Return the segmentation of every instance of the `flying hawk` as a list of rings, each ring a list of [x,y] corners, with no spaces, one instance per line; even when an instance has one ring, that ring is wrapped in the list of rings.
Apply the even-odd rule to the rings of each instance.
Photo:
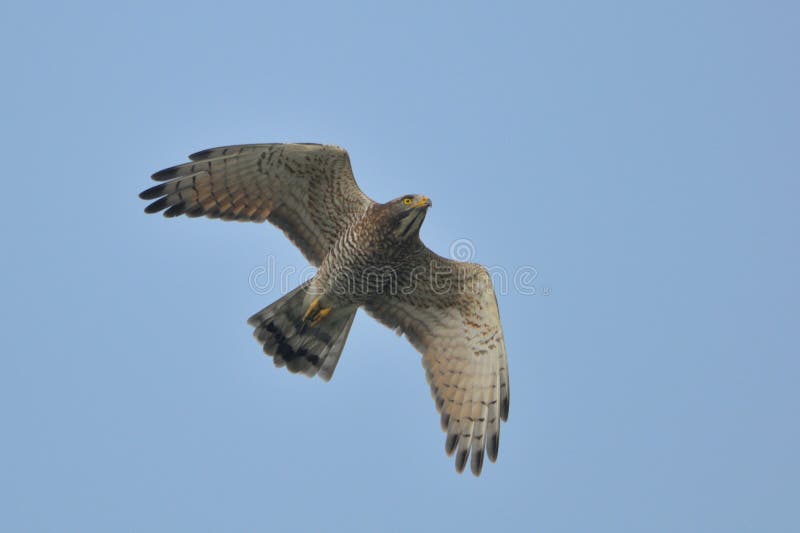
[[[372,201],[357,186],[346,150],[335,146],[314,144],[252,144],[207,149],[189,156],[190,161],[155,173],[152,178],[161,183],[140,193],[141,199],[155,200],[144,209],[148,214],[163,211],[166,218],[181,215],[259,222],[267,220],[279,227],[317,269],[316,276],[249,318],[256,338],[278,367],[328,380],[332,377],[358,307],[398,333],[405,335],[422,356],[422,363],[446,433],[445,452],[455,456],[456,471],[462,472],[470,456],[471,472],[480,475],[485,451],[493,463],[498,456],[500,421],[507,420],[509,405],[509,378],[505,347],[495,294],[487,270],[479,265],[446,259],[429,250],[419,239],[419,229],[432,202],[422,195],[405,195],[383,204]]]

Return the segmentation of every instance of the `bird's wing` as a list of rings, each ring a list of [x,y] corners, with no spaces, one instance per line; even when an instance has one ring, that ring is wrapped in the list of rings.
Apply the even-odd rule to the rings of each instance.
[[[190,162],[162,170],[151,176],[154,180],[164,182],[142,192],[140,198],[154,201],[144,209],[149,213],[163,211],[167,218],[184,214],[191,217],[204,216],[229,220],[262,222],[268,220],[280,228],[298,247],[311,263],[319,265],[341,232],[373,202],[357,187],[347,152],[339,147],[314,144],[254,144],[213,148],[189,155]]]
[[[456,451],[455,468],[462,472],[471,453],[471,471],[478,476],[481,470],[485,450],[492,462],[496,461],[499,445],[500,422],[507,419],[509,407],[509,380],[506,354],[496,298],[488,272],[479,265],[448,260],[423,247],[424,251],[415,259],[414,272],[407,287],[398,286],[395,293],[374,298],[365,305],[367,312],[385,325],[404,335],[423,356],[422,361],[441,420],[442,429],[447,433],[445,451],[449,455]]]

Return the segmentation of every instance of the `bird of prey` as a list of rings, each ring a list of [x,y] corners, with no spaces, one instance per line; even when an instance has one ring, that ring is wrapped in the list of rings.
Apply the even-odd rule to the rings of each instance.
[[[433,253],[419,240],[419,229],[432,202],[425,196],[409,194],[384,203],[373,202],[357,186],[346,150],[335,146],[314,144],[250,144],[207,149],[189,156],[190,161],[155,173],[152,178],[161,183],[140,193],[142,199],[155,200],[144,209],[148,214],[163,211],[166,218],[181,215],[257,222],[270,221],[286,234],[317,269],[314,277],[249,318],[248,323],[255,328],[254,335],[276,366],[326,380],[331,379],[359,306],[374,318],[406,337],[419,352],[446,437],[445,452],[455,456],[456,471],[463,472],[469,457],[471,470],[477,477],[482,469],[484,452],[493,463],[498,456],[500,423],[507,420],[509,408],[509,381],[507,360],[497,303],[488,272],[480,265],[450,260]]]

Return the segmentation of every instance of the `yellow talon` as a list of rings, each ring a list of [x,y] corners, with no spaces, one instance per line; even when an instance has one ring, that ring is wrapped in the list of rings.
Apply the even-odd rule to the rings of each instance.
[[[303,321],[311,321],[311,326],[315,326],[331,312],[331,308],[321,308],[319,302],[320,298],[317,298],[312,301],[303,317]]]
[[[306,321],[310,319],[313,313],[315,315],[319,307],[319,297],[311,302],[306,312],[303,317],[303,320]]]
[[[321,308],[314,318],[311,324],[312,327],[315,326],[331,312],[331,308]]]

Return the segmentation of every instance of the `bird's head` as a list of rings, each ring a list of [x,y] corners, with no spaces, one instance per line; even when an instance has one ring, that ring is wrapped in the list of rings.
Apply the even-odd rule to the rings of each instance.
[[[420,227],[425,217],[427,210],[432,204],[430,199],[424,195],[404,195],[385,204],[388,210],[392,222],[394,236],[402,240],[414,235],[417,235]]]

